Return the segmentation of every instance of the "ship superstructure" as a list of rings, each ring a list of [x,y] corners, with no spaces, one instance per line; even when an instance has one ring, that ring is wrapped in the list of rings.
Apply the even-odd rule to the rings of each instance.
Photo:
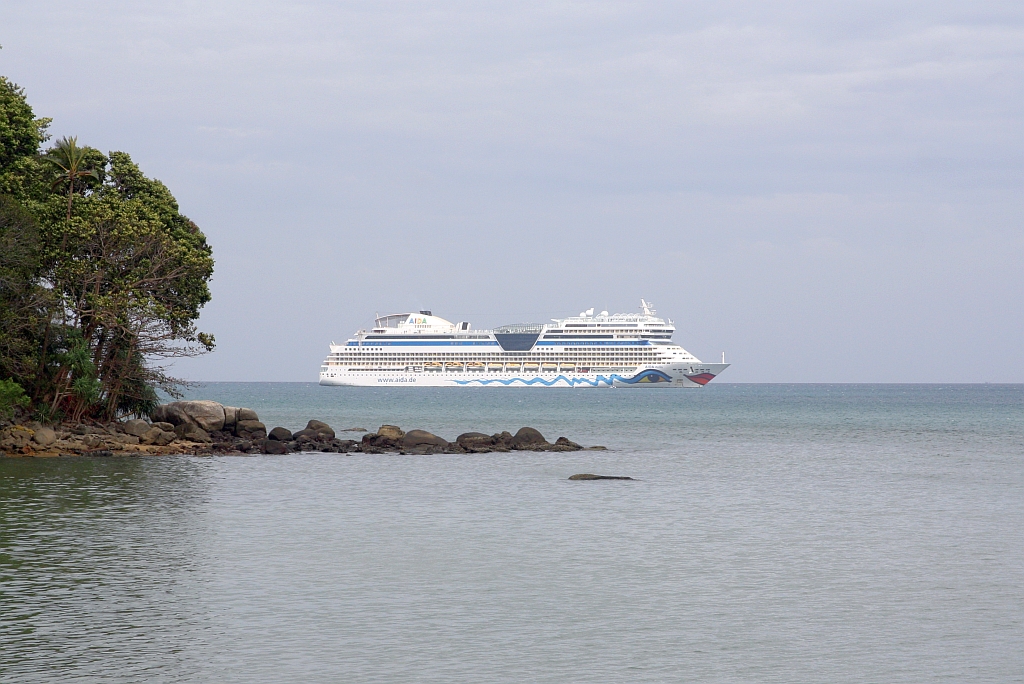
[[[675,330],[672,321],[659,318],[651,305],[642,299],[640,314],[595,314],[593,309],[565,319],[552,319],[549,324],[507,324],[491,330],[473,330],[469,322],[452,323],[427,311],[378,316],[371,330],[360,330],[344,344],[332,344],[320,372],[320,385],[502,386],[589,387],[633,386],[698,387],[707,384],[730,364],[702,362],[671,340]]]

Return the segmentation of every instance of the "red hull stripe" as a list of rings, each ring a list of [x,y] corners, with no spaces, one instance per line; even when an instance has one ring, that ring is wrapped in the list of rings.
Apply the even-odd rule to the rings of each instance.
[[[689,375],[685,376],[690,380],[699,384],[705,385],[713,379],[716,375],[709,373],[704,373],[700,374],[694,375]]]

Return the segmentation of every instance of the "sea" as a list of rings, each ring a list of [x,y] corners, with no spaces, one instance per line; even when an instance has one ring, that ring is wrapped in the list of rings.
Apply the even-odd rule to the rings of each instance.
[[[701,389],[328,388],[306,383],[210,383],[190,388],[187,395],[255,409],[268,427],[300,428],[314,418],[339,430],[389,424],[428,430],[450,440],[464,432],[514,432],[523,425],[605,450],[444,455],[294,454],[290,455],[0,459],[0,682],[476,682],[1024,682],[1024,385],[774,385],[713,383]],[[633,480],[569,481],[575,473],[631,476]]]

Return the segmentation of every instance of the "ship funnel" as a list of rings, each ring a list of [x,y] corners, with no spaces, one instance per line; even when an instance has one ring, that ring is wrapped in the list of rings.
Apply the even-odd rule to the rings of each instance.
[[[585,312],[586,316],[590,317],[594,315],[594,308],[590,308]]]

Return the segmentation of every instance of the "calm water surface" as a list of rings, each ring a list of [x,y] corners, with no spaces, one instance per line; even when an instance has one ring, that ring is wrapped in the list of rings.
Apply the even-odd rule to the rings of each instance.
[[[469,429],[490,432],[532,424],[548,436],[609,446],[609,452],[451,456],[291,455],[287,456],[0,460],[0,682],[761,682],[1022,681],[1024,667],[1024,386],[710,385],[702,390],[609,390],[322,388],[309,384],[223,384],[196,388],[193,395],[257,409],[265,423],[296,429],[315,417],[337,427],[375,427],[385,422],[431,430],[449,439]],[[637,482],[568,482],[576,471],[632,475]]]

